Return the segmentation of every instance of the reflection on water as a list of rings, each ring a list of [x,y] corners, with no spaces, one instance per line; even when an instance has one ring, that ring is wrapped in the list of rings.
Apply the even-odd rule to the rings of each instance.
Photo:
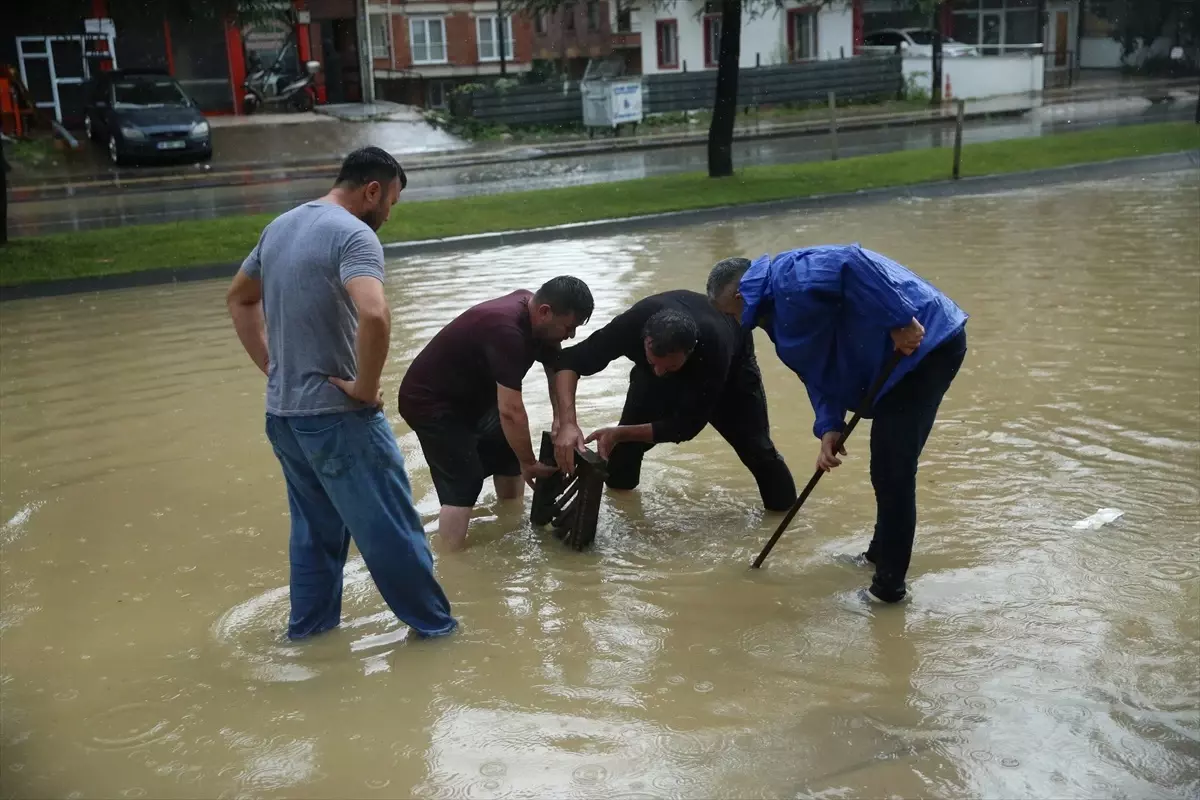
[[[1185,797],[1200,793],[1200,620],[1200,430],[1200,238],[1195,174],[943,200],[900,202],[829,214],[787,215],[651,234],[409,259],[393,264],[394,338],[387,396],[420,346],[455,313],[478,300],[567,271],[587,279],[598,301],[592,330],[642,295],[702,283],[715,259],[819,242],[860,241],[922,271],[972,313],[972,349],[920,466],[921,521],[908,606],[867,612],[846,599],[868,577],[829,558],[862,546],[874,516],[862,435],[847,466],[821,487],[761,573],[746,568],[774,522],[761,516],[753,481],[715,434],[651,452],[640,493],[606,500],[595,551],[572,554],[509,507],[483,507],[473,525],[473,548],[438,565],[464,629],[447,641],[411,642],[380,601],[359,558],[348,564],[343,628],[303,646],[286,643],[286,509],[281,478],[261,430],[262,383],[241,353],[224,316],[220,283],[27,301],[0,309],[0,795],[7,797],[503,797],[924,796]],[[801,386],[763,349],[776,440],[798,475],[808,474],[816,450]],[[619,365],[581,384],[580,409],[585,426],[615,421],[621,406],[624,371]],[[394,419],[422,511],[432,516],[437,504],[413,435]],[[529,377],[534,428],[550,420],[540,379]],[[1104,507],[1125,515],[1095,530],[1074,526]]]

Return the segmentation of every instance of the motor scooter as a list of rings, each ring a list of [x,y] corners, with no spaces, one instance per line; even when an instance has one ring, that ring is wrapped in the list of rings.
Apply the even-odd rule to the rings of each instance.
[[[270,68],[254,70],[243,83],[243,106],[245,114],[251,114],[261,110],[272,109],[303,112],[311,111],[316,101],[315,78],[321,67],[318,61],[306,61],[304,76],[287,75],[281,70],[278,59]]]

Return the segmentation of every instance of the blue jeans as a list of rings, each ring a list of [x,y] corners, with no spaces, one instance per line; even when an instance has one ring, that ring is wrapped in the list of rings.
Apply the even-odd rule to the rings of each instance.
[[[339,625],[343,585],[342,572],[352,537],[380,593],[395,615],[423,637],[449,634],[457,626],[448,601],[434,574],[432,557],[420,517],[415,510],[401,452],[384,414],[378,409],[301,417],[266,416],[266,431],[286,478],[291,520],[290,551],[290,602],[289,639],[301,639]]]
[[[912,372],[906,375],[879,400],[874,409],[870,443],[870,475],[877,502],[877,520],[867,556],[876,566],[871,592],[886,602],[897,602],[906,595],[905,577],[910,564],[917,520],[916,479],[919,457],[933,426],[940,403],[963,363],[967,349],[965,328],[927,354]]]

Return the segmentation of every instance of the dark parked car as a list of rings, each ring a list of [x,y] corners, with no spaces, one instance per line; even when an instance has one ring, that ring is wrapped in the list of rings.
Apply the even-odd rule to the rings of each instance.
[[[174,159],[208,160],[212,155],[210,126],[194,103],[171,76],[161,71],[124,70],[102,73],[94,80],[89,92],[85,116],[85,128],[88,138],[107,146],[109,157],[114,164],[142,161]]]

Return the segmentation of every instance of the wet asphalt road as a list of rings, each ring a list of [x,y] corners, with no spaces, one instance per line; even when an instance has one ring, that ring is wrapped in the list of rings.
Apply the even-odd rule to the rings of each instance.
[[[9,203],[9,233],[15,237],[108,227],[281,211],[326,191],[330,180],[324,176],[236,186],[134,190],[114,195],[35,200]],[[414,171],[404,197],[407,202],[624,180],[705,169],[707,148],[702,144],[647,151],[567,156],[534,160]],[[1097,127],[1192,119],[1194,112],[1192,104],[1166,105],[1045,107],[1018,118],[968,123],[963,139],[968,142],[1026,138]],[[953,145],[952,125],[925,126],[842,132],[839,137],[840,157]],[[829,159],[828,137],[808,134],[791,138],[742,142],[735,145],[735,163],[740,166],[780,164]]]

